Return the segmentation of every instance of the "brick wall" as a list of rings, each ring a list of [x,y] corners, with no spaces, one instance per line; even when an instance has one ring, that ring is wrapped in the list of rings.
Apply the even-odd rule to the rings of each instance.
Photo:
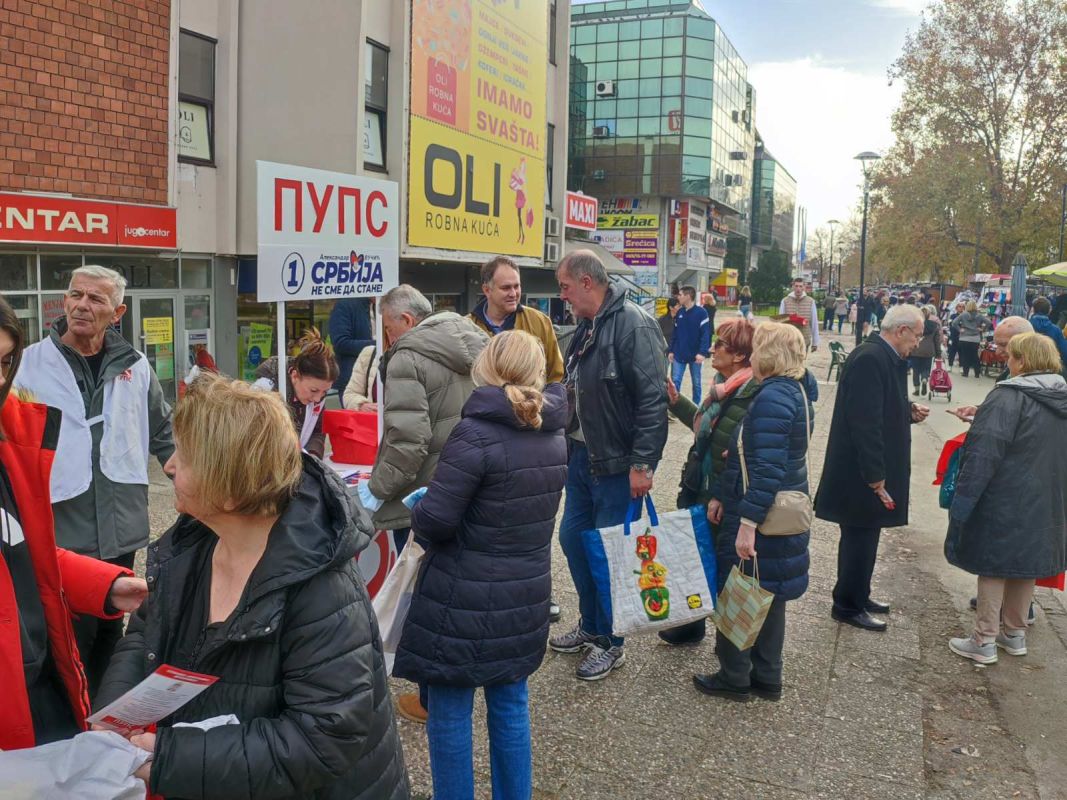
[[[0,190],[69,192],[79,196],[162,204],[167,202],[168,69],[169,53],[170,0],[0,0]]]

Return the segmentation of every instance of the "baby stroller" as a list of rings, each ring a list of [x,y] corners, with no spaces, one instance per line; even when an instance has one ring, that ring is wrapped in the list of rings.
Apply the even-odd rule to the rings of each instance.
[[[929,375],[928,388],[928,397],[932,398],[936,394],[945,394],[947,400],[951,402],[952,394],[952,381],[950,375],[944,366],[943,359],[937,357],[934,362],[934,366]]]

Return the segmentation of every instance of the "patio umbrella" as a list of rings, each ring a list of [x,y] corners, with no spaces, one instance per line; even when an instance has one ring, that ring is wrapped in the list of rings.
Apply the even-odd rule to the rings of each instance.
[[[1042,278],[1047,282],[1059,286],[1067,287],[1067,262],[1061,262],[1034,271],[1034,275]]]
[[[1026,304],[1025,300],[1026,294],[1027,263],[1025,258],[1020,252],[1013,261],[1011,284],[1011,315],[1026,317]]]

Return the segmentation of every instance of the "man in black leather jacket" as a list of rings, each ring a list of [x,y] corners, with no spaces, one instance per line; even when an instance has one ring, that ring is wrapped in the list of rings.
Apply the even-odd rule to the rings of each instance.
[[[663,338],[656,320],[626,298],[624,292],[610,284],[604,266],[593,252],[582,250],[569,254],[556,268],[561,299],[570,303],[579,322],[565,359],[566,383],[570,405],[570,457],[564,514],[560,527],[560,538],[579,597],[581,619],[576,629],[549,640],[555,651],[574,653],[589,650],[576,669],[578,679],[599,680],[624,662],[623,639],[612,635],[610,619],[603,612],[582,541],[582,531],[622,524],[631,499],[643,497],[652,489],[654,473],[667,437],[667,404]]]

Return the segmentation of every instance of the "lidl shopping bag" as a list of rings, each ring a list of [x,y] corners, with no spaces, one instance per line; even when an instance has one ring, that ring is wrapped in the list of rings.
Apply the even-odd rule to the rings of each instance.
[[[419,573],[425,554],[423,547],[411,536],[396,562],[395,566],[385,579],[380,589],[371,602],[376,615],[380,631],[387,673],[391,674],[396,652],[399,645]]]
[[[633,522],[640,510],[641,499],[632,501],[624,523],[610,528],[586,531],[583,538],[592,574],[605,615],[611,620],[613,633],[620,636],[669,628],[706,617],[713,611],[715,599],[716,559],[704,508],[699,506],[658,516],[650,497],[646,497],[648,519]]]
[[[763,589],[759,584],[758,569],[754,558],[753,576],[748,576],[735,564],[718,598],[717,606],[711,617],[717,629],[739,649],[743,651],[752,647],[763,625],[774,598],[773,593]]]

